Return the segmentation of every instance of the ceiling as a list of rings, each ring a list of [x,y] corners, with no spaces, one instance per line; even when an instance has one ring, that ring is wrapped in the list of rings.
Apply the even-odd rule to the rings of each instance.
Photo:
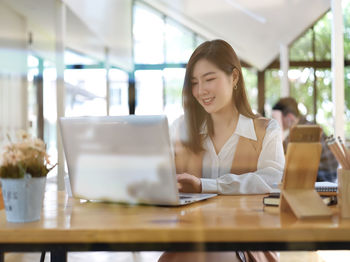
[[[112,63],[129,70],[133,68],[132,61],[132,0],[127,0],[63,0],[67,6],[77,17],[83,21],[90,30],[100,39],[105,43],[105,47],[108,47],[109,51],[109,57]],[[67,22],[67,28],[73,25]]]
[[[330,7],[330,0],[251,0],[148,0],[143,2],[145,2],[166,14],[180,21],[188,27],[209,39],[220,38],[227,40],[233,47],[241,59],[255,67],[261,70],[268,66],[272,61],[278,57],[281,45],[289,45],[324,14]]]
[[[113,65],[129,71],[133,69],[132,58],[131,16],[132,10],[132,0],[63,0],[67,7],[65,12],[66,22],[65,46],[69,48],[102,61],[106,60],[106,48],[109,48],[109,62]],[[60,0],[0,0],[10,7],[27,21],[27,30],[33,34],[33,42],[31,49],[35,51],[40,55],[51,60],[55,60],[55,26],[57,14],[56,9]]]
[[[181,23],[198,34],[208,39],[222,38],[228,41],[234,48],[241,59],[260,70],[265,68],[278,57],[281,45],[289,45],[297,38],[330,8],[330,0],[206,0],[145,0],[142,1]],[[91,55],[99,59],[105,59],[105,47],[109,48],[110,63],[130,71],[133,67],[132,58],[132,0],[63,0],[67,7],[67,28],[66,45],[74,50]],[[48,38],[54,38],[55,32],[55,7],[60,0],[0,0],[5,2],[39,28],[44,31]]]

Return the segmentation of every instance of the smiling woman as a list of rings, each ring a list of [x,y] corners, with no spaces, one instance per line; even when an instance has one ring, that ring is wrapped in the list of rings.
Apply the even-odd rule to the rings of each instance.
[[[173,128],[177,179],[180,191],[184,192],[230,194],[259,194],[271,192],[274,183],[279,183],[281,179],[284,165],[284,158],[280,128],[275,120],[266,119],[254,114],[248,102],[240,62],[231,46],[223,40],[206,41],[196,49],[189,60],[186,69],[183,91],[184,116],[175,121]],[[165,253],[159,261],[219,261],[251,261],[247,259],[255,259],[252,261],[273,261],[277,260],[276,254],[271,252],[236,252],[216,253],[195,252],[191,253]]]
[[[273,183],[278,183],[281,179],[284,161],[280,129],[276,121],[263,118],[253,113],[248,102],[239,60],[231,46],[223,40],[206,41],[194,51],[187,65],[183,91],[184,117],[179,118],[175,123],[173,128],[175,137],[176,165],[180,187],[191,192],[213,192],[221,194],[259,194],[271,191]]]
[[[212,95],[214,91],[221,94],[215,104],[222,106],[223,101],[225,107],[229,107],[226,111],[233,115],[229,119],[238,112],[244,116],[254,119],[258,117],[252,111],[247,99],[243,77],[240,62],[236,54],[232,48],[227,42],[220,40],[206,41],[198,47],[192,55],[187,65],[183,92],[184,108],[187,113],[187,123],[190,130],[190,143],[189,147],[195,152],[202,150],[199,134],[199,130],[206,121],[209,135],[214,135],[213,120],[210,116],[211,112],[205,111],[210,108],[203,107],[204,99],[213,98],[209,96],[209,88]],[[202,97],[202,105],[198,98]],[[237,120],[228,122],[237,122],[238,118]],[[212,100],[206,100],[207,103]]]

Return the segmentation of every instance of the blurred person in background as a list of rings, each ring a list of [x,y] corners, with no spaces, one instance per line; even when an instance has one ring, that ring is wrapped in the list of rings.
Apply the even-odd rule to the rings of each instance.
[[[272,107],[272,118],[276,119],[280,124],[283,130],[283,144],[285,154],[289,140],[289,132],[292,127],[296,125],[313,125],[313,123],[308,121],[305,116],[301,115],[298,109],[298,105],[295,99],[291,97],[286,97],[281,99]],[[326,144],[325,140],[326,136],[323,130],[322,131],[321,142],[322,146],[322,150],[320,162],[318,172],[317,181],[324,181],[335,182],[337,178],[337,173],[338,163],[334,156]]]

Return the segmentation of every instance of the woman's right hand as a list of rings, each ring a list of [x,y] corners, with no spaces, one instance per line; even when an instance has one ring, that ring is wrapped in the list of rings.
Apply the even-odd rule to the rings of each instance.
[[[201,193],[202,189],[201,182],[200,178],[197,177],[187,173],[183,173],[181,174],[177,174],[177,179],[179,192],[188,193]]]

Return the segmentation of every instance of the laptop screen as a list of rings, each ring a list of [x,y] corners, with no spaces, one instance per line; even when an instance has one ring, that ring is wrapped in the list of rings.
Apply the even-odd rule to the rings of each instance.
[[[178,201],[178,193],[176,183],[174,159],[169,136],[168,122],[166,116],[132,116],[88,117],[61,118],[60,123],[65,155],[67,162],[70,181],[73,195],[83,199],[133,203],[160,204],[170,204]]]

